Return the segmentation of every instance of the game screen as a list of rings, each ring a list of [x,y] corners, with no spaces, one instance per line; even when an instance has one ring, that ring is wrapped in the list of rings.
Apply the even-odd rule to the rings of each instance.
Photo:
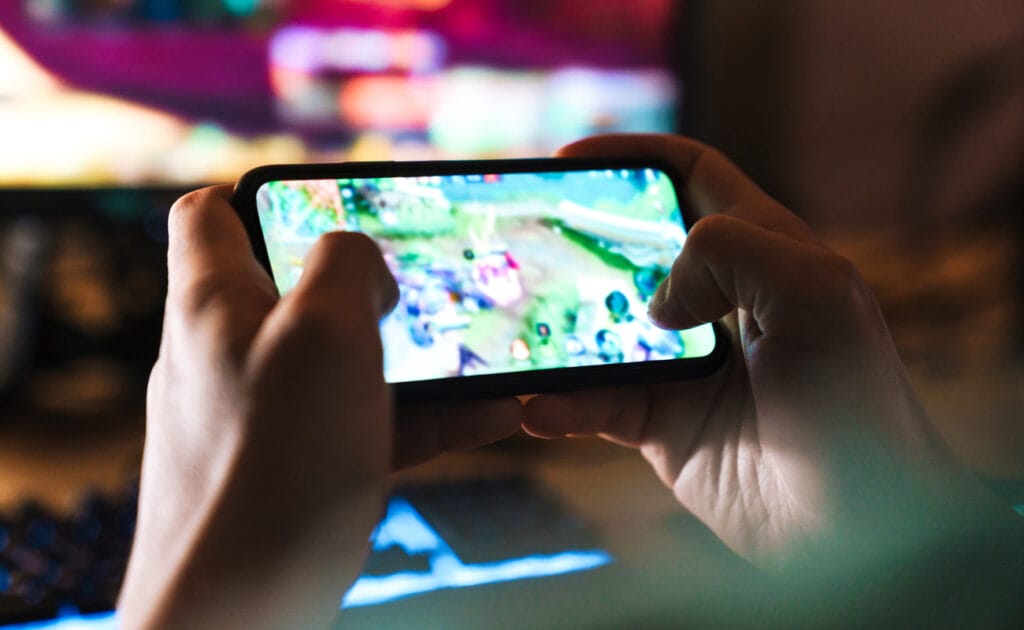
[[[307,253],[319,235],[336,229],[364,232],[377,241],[402,293],[398,306],[381,323],[387,381],[398,382],[539,369],[699,357],[710,355],[716,341],[710,324],[684,331],[663,331],[647,318],[648,303],[682,247],[686,235],[672,181],[660,169],[644,168],[533,173],[506,173],[325,180],[270,181],[257,191],[257,208],[275,281],[283,295],[293,288],[301,276]]]

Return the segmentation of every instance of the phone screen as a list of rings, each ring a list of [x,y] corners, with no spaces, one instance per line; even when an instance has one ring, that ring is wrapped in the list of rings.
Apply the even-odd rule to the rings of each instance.
[[[297,285],[308,251],[321,234],[334,230],[362,231],[377,241],[402,293],[398,305],[381,323],[386,381],[394,383],[533,370],[706,357],[715,349],[716,338],[710,324],[679,332],[659,329],[646,317],[649,301],[683,246],[686,235],[676,191],[668,174],[654,167],[533,172],[505,172],[329,179],[277,180],[263,183],[256,192],[256,209],[274,279],[282,295]]]

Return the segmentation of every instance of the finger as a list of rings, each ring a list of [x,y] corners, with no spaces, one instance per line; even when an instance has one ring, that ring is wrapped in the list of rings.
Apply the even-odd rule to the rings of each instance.
[[[705,378],[690,381],[665,383],[608,390],[598,390],[538,396],[529,400],[524,410],[524,430],[531,435],[548,438],[592,435],[629,447],[638,448],[666,485],[672,485],[682,467],[694,453],[700,442],[721,429],[713,413],[715,409],[727,408],[725,416],[731,423],[742,411],[744,396],[725,396],[725,390],[742,391],[746,388],[746,371],[738,347],[734,346],[733,355],[724,368]]]
[[[243,359],[264,318],[278,300],[277,291],[269,275],[257,262],[244,227],[229,202],[231,188],[226,185],[198,190],[182,197],[172,206],[168,220],[169,239],[168,254],[168,294],[165,312],[165,339],[199,335],[206,340],[189,345],[205,348],[235,364]],[[177,346],[170,344],[163,346],[169,350]]]
[[[231,186],[224,185],[205,188],[190,193],[177,200],[170,210],[168,221],[169,241],[168,256],[169,287],[172,292],[179,290],[188,291],[212,277],[225,280],[228,284],[242,281],[254,283],[265,289],[274,289],[269,276],[255,259],[249,238],[237,214],[230,204]],[[201,307],[205,295],[195,296]]]
[[[397,412],[392,462],[392,469],[397,470],[427,461],[447,452],[462,451],[486,445],[510,436],[519,431],[522,418],[522,405],[516,398],[510,398],[476,402],[407,405],[400,407]]]
[[[387,465],[391,450],[390,401],[383,377],[383,359],[378,320],[396,303],[398,290],[376,244],[363,234],[348,232],[331,232],[320,237],[309,252],[302,275],[293,290],[284,296],[266,319],[252,345],[247,364],[265,379],[257,388],[264,399],[264,416],[274,418],[326,418],[329,425],[321,427],[324,439],[360,439],[364,453],[378,453],[383,467]]]
[[[660,326],[677,329],[717,320],[736,308],[748,310],[763,333],[782,328],[802,330],[813,329],[823,313],[834,311],[836,306],[846,307],[851,292],[851,277],[855,273],[846,261],[823,246],[801,242],[727,215],[719,215],[700,220],[691,232],[667,279],[659,287],[650,304],[650,319]]]
[[[378,246],[364,234],[338,231],[325,234],[320,237],[308,254],[302,275],[294,290],[286,296],[284,309],[325,314],[336,327],[360,329],[370,326],[375,331],[381,318],[395,306],[399,296],[398,287],[385,262]]]
[[[804,239],[815,239],[810,228],[788,210],[765,193],[723,154],[715,149],[694,140],[680,136],[652,134],[613,134],[585,139],[561,148],[556,154],[560,157],[608,157],[651,158],[672,165],[683,183],[682,198],[701,217],[723,212],[769,229]]]
[[[525,403],[523,429],[532,436],[552,439],[569,436],[604,435],[620,443],[635,445],[639,443],[650,406],[650,389],[643,387],[623,387],[543,395],[531,398]]]
[[[703,429],[704,415],[734,371],[730,368],[703,379],[650,385],[543,395],[529,399],[524,409],[523,428],[528,434],[544,438],[557,438],[569,436],[597,436],[622,445],[675,453],[688,451],[687,447]]]
[[[303,273],[294,289],[282,298],[277,306],[267,317],[254,344],[256,350],[253,360],[258,363],[266,356],[289,364],[295,373],[341,374],[329,395],[343,399],[345,393],[358,398],[380,397],[385,394],[383,376],[379,320],[397,301],[398,289],[375,243],[363,234],[351,232],[331,232],[320,237],[308,254]]]

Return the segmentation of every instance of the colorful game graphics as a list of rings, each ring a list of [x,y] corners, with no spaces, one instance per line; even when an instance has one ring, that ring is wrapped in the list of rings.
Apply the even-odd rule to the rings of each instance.
[[[258,212],[274,276],[283,295],[300,279],[306,254],[319,235],[337,229],[365,232],[377,241],[400,287],[401,301],[381,325],[387,381],[398,382],[537,369],[708,356],[716,343],[709,325],[682,332],[657,329],[645,315],[650,299],[682,247],[686,235],[670,178],[653,168],[535,173],[518,173],[268,182],[257,193]]]

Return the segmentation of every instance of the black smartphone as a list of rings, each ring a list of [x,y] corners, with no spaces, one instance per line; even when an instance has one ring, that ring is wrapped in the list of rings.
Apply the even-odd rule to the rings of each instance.
[[[381,323],[385,375],[399,401],[490,397],[694,378],[716,371],[726,356],[726,335],[713,323],[678,332],[659,329],[647,319],[648,303],[683,246],[691,219],[680,201],[678,181],[667,165],[630,159],[524,159],[475,161],[389,162],[263,166],[246,173],[236,185],[233,204],[247,227],[255,253],[284,295],[298,283],[308,250],[322,233],[335,230],[361,231],[376,240],[402,292],[399,304]]]

